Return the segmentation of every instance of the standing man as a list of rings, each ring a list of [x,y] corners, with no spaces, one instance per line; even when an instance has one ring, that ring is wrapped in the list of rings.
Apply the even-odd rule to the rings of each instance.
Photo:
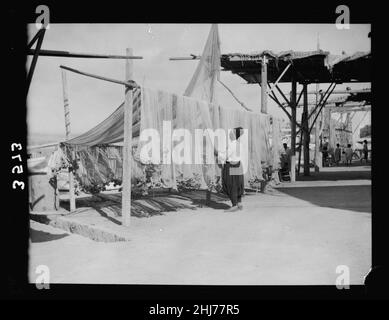
[[[363,143],[363,158],[361,156],[361,164],[363,159],[364,160],[365,160],[366,164],[368,163],[368,144],[367,140],[364,140]]]
[[[231,212],[237,211],[243,209],[242,201],[242,197],[244,193],[244,167],[245,159],[242,157],[246,157],[245,150],[240,149],[243,145],[238,146],[241,142],[241,137],[244,133],[243,127],[238,127],[231,131],[228,141],[227,149],[225,152],[221,151],[217,154],[224,163],[221,174],[223,191],[230,199],[232,207],[224,211]]]
[[[291,160],[292,152],[290,148],[288,147],[287,143],[283,143],[284,150],[283,155],[284,163],[284,167],[288,169],[290,175],[291,169]]]

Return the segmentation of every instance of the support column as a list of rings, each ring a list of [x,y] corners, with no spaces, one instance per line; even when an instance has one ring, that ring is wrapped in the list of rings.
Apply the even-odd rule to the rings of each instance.
[[[124,119],[124,134],[123,157],[123,166],[122,189],[122,225],[126,226],[130,226],[131,206],[131,169],[132,147],[132,130],[133,96],[132,89],[126,86],[125,87]],[[126,59],[125,70],[125,77],[126,81],[133,80],[133,63],[132,59]],[[132,56],[133,52],[131,48],[126,48],[126,56]]]
[[[261,112],[267,114],[267,84],[268,86],[267,79],[267,59],[265,54],[262,58],[261,65]]]
[[[291,182],[295,182],[296,177],[296,173],[295,169],[296,165],[296,132],[297,110],[296,102],[297,88],[297,83],[295,79],[292,79],[292,84],[290,101],[291,107],[291,155],[292,153],[291,160],[291,170],[290,174],[291,178]]]
[[[64,106],[65,118],[65,122],[66,140],[69,140],[71,131],[70,128],[70,113],[68,95],[67,83],[66,72],[65,70],[62,70],[62,74],[63,94]],[[74,185],[74,177],[72,169],[68,169],[69,192],[70,212],[75,211],[76,207],[76,203]],[[75,154],[73,150],[72,153],[72,159],[75,160]]]
[[[310,137],[309,131],[308,110],[308,87],[307,83],[303,83],[304,96],[303,117],[302,129],[303,135],[302,134],[303,140],[304,162],[304,176],[309,176],[310,174],[310,167],[309,169],[310,161],[309,149]]]
[[[322,114],[320,110],[315,111],[321,113],[317,116],[315,124],[314,123],[315,129],[315,172],[319,172],[322,168],[322,154],[320,150],[320,134],[322,126]],[[319,100],[319,95],[317,91],[316,96],[316,105],[318,104]]]
[[[46,28],[43,24],[42,29],[38,31],[37,35],[35,36],[33,40],[29,45],[29,47],[33,45],[33,43],[37,38],[37,43],[34,55],[27,76],[26,92],[28,93],[31,82],[33,77],[34,71],[36,66],[43,40],[45,34]]]

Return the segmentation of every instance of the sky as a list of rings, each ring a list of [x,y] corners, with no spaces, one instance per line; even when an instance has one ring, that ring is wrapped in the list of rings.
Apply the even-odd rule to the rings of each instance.
[[[169,57],[186,56],[193,54],[201,54],[210,30],[211,24],[51,24],[44,37],[42,49],[60,50],[81,53],[124,55],[126,48],[132,48],[134,55],[142,56],[143,60],[134,60],[134,80],[141,85],[183,95],[199,61],[170,61]],[[320,49],[335,54],[351,54],[357,51],[370,51],[370,25],[351,25],[350,29],[337,30],[334,24],[218,24],[222,54],[235,52],[248,53],[255,51],[270,50],[276,53],[287,50],[304,51],[316,50],[319,38]],[[50,57],[39,57],[30,88],[27,103],[28,116],[27,121],[29,134],[64,134],[65,130],[61,72],[59,66],[63,65],[91,73],[122,80],[125,76],[125,61],[114,59],[93,59]],[[124,99],[124,88],[120,85],[98,80],[68,72],[67,77],[70,109],[71,129],[73,135],[85,132],[103,120],[115,110]],[[260,86],[256,84],[247,84],[242,78],[230,72],[221,72],[220,78],[246,106],[254,110],[260,110]],[[223,106],[230,108],[242,108],[221,84],[217,89],[218,102]],[[286,119],[286,114],[269,99],[268,106],[269,113]],[[341,84],[335,90],[343,89],[348,86],[354,89],[368,88],[371,84]],[[362,112],[353,119],[357,124],[363,119],[361,126],[370,122],[370,117],[363,118]],[[30,24],[28,30],[28,39],[32,39],[37,31],[35,24]],[[284,92],[289,94],[290,84],[280,84]],[[27,61],[27,69],[32,61],[30,56]],[[314,90],[316,85],[310,85],[308,90]],[[319,87],[325,89],[329,84],[324,84]]]

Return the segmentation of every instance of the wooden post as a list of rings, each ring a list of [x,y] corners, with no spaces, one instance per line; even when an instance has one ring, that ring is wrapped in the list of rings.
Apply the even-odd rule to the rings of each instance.
[[[263,55],[261,63],[261,112],[267,114],[267,62],[266,55]]]
[[[315,172],[319,172],[322,168],[322,159],[320,149],[320,137],[321,125],[322,119],[321,121],[322,116],[319,115],[316,120],[316,123],[314,124],[315,128]],[[316,105],[318,104],[319,100],[318,85],[316,85]],[[317,110],[316,112],[320,112],[322,115],[321,111]]]
[[[292,80],[292,87],[290,100],[291,104],[291,150],[293,155],[295,155],[296,147],[296,123],[297,117],[296,98],[296,93],[297,83],[293,78]]]
[[[125,87],[124,121],[124,134],[123,157],[123,166],[122,189],[122,225],[126,226],[130,226],[131,206],[131,169],[132,147],[132,119],[133,99],[132,89],[128,87]],[[129,81],[133,79],[133,63],[131,59],[126,59],[125,70],[125,80]],[[126,56],[132,56],[133,53],[131,48],[126,48]]]
[[[46,29],[42,24],[42,28],[33,39],[34,43],[37,38],[37,43],[33,58],[30,67],[27,77],[26,91],[28,94],[29,89],[33,76],[41,48]],[[33,43],[31,40],[30,47],[31,45],[32,47]]]
[[[291,182],[295,182],[296,172],[295,174],[296,152],[296,132],[297,110],[296,102],[297,88],[297,84],[296,80],[292,78],[292,87],[290,100],[291,108],[291,154],[292,152],[291,161],[291,170],[290,174],[291,178]]]
[[[66,72],[65,70],[61,70],[62,74],[63,92],[65,119],[66,140],[70,140],[70,113],[68,95],[67,83]],[[71,212],[75,210],[76,208],[76,203],[74,187],[74,178],[73,173],[71,169],[68,170],[69,190],[69,194],[70,210]],[[72,152],[72,158],[74,161],[75,157],[75,153],[73,152]]]
[[[319,172],[322,168],[322,155],[320,151],[320,138],[321,124],[321,120],[316,117],[313,119],[317,118],[316,119],[316,123],[312,124],[315,126],[315,154],[314,152],[315,158],[315,172]],[[316,98],[315,104],[315,108],[316,108],[319,102],[319,84],[316,84],[315,98]],[[319,35],[318,33],[317,46],[317,50],[320,50]],[[315,112],[317,113],[321,113],[320,109]]]
[[[299,154],[298,155],[298,160],[297,173],[298,177],[300,175],[301,163],[302,146],[303,144],[303,130],[301,130],[300,137],[299,145],[298,150]],[[304,118],[305,114],[303,113],[301,118],[301,122],[303,125],[304,121]]]
[[[310,156],[309,152],[310,152],[309,148],[310,138],[309,130],[308,111],[308,87],[307,83],[303,83],[304,90],[304,100],[303,113],[302,134],[303,140],[304,162],[304,176],[309,176],[310,174]]]

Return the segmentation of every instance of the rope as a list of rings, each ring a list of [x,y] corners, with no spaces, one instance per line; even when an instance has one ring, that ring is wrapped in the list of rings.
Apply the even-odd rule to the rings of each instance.
[[[219,79],[218,80],[230,93],[239,104],[247,111],[252,111],[252,110],[246,107],[244,103],[240,101],[228,87]]]

